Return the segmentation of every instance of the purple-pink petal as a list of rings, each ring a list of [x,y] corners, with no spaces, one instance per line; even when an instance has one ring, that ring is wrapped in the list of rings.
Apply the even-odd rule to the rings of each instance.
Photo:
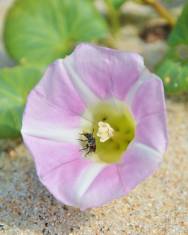
[[[26,145],[30,151],[33,157],[36,167],[39,178],[42,179],[46,177],[48,175],[52,173],[52,174],[59,168],[61,169],[64,164],[67,164],[75,160],[81,159],[81,155],[79,149],[80,149],[79,145],[77,145],[69,143],[64,143],[46,139],[38,138],[30,136],[27,136],[23,135],[25,142]]]
[[[117,168],[116,165],[110,165],[112,166],[107,166],[104,170],[100,172],[83,196],[80,207],[82,208],[80,209],[85,209],[94,207],[98,207],[124,195],[124,188],[122,184],[120,176]]]
[[[147,177],[151,175],[159,166],[162,160],[162,157],[160,153],[154,150],[146,145],[135,142],[133,142],[127,151],[124,155],[122,163],[118,165],[118,169],[124,186],[124,194],[126,194],[132,190],[133,188]]]
[[[55,106],[56,106],[59,110],[60,108],[62,113],[66,113],[72,115],[81,115],[85,109],[85,105],[83,101],[80,97],[78,92],[74,87],[69,76],[68,75],[66,69],[65,69],[63,64],[63,60],[59,59],[49,66],[46,72],[41,80],[35,89],[36,93],[37,92],[47,100],[47,102]]]
[[[166,127],[166,116],[164,112],[160,112],[162,113],[158,113],[151,115],[146,116],[146,117],[139,121],[136,127],[135,139],[139,142],[149,146],[162,154],[166,151],[167,145],[167,139],[168,139]]]
[[[75,68],[80,76],[80,77],[95,94],[102,99],[106,99],[113,96],[122,100],[125,98],[128,92],[135,82],[138,80],[141,73],[144,68],[143,60],[142,57],[135,53],[128,53],[115,50],[107,48],[96,46],[88,44],[80,44],[75,50],[73,54],[75,62]]]
[[[64,110],[63,108],[58,106],[56,103],[52,103],[50,99],[45,97],[42,92],[41,94],[40,92],[40,88],[36,86],[36,89],[32,90],[28,97],[26,107],[24,112],[23,123],[22,128],[33,127],[31,126],[32,120],[36,122],[38,122],[42,124],[40,125],[45,125],[48,127],[51,125],[57,126],[57,128],[63,127],[64,126],[72,128],[74,127],[78,127],[80,120],[81,116],[75,113],[72,113],[72,111],[68,109],[68,105]],[[64,101],[61,102],[65,102],[65,99]]]
[[[42,182],[55,197],[60,201],[68,205],[80,208],[80,199],[78,193],[78,188],[75,187],[76,185],[77,180],[82,173],[83,172],[88,168],[91,163],[87,160],[78,158],[75,160],[71,161],[66,164],[62,164],[61,166],[56,168],[54,171],[50,171],[46,176],[41,179]]]
[[[131,109],[136,120],[138,121],[143,118],[147,116],[152,114],[154,115],[158,113],[164,112],[165,114],[165,105],[164,90],[162,81],[156,76],[152,74],[147,71],[147,73],[146,71],[141,79],[145,79],[137,89],[132,100],[132,102]]]

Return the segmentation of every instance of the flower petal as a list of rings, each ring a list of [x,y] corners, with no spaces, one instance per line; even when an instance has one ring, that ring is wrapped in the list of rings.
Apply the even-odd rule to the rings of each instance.
[[[64,144],[57,142],[25,136],[25,143],[30,149],[34,159],[38,175],[41,181],[55,197],[63,203],[83,209],[95,207],[112,200],[117,197],[117,194],[122,195],[122,189],[115,165],[106,167],[106,164],[96,163],[81,157],[78,146],[69,144]]]
[[[97,175],[103,168],[103,166],[98,164],[97,165],[89,160],[77,157],[77,159],[70,162],[66,164],[62,164],[59,168],[58,166],[54,171],[52,171],[47,175],[41,179],[42,182],[57,199],[63,203],[68,204],[68,205],[80,208],[81,204],[85,204],[82,197],[85,192]]]
[[[132,189],[139,183],[154,172],[159,166],[162,160],[161,154],[151,148],[140,143],[134,142],[125,154],[124,158],[122,163],[108,166],[100,172],[96,178],[83,196],[80,206],[83,210],[88,208],[101,206],[102,205],[120,197],[128,193]]]
[[[78,145],[67,143],[57,142],[45,139],[32,137],[32,136],[23,135],[24,139],[24,142],[30,151],[32,155],[35,162],[36,168],[40,179],[42,179],[47,175],[54,172],[55,170],[63,165],[73,161],[79,159],[81,154],[80,151],[80,146]]]
[[[135,142],[132,143],[132,144],[125,154],[123,160],[122,164],[118,164],[118,168],[124,187],[124,194],[126,194],[130,191],[139,183],[152,174],[159,166],[162,160],[162,156],[158,152],[151,148],[143,144]]]
[[[59,167],[52,172],[47,175],[46,176],[46,177],[41,180],[42,182],[55,197],[60,201],[65,204],[76,207],[79,207],[79,203],[77,200],[76,192],[73,190],[75,183],[76,179],[78,178],[82,171],[84,171],[88,166],[89,162],[85,161],[83,160],[85,159],[79,159],[69,163],[61,165],[61,167]]]
[[[141,119],[137,125],[136,129],[135,140],[139,142],[149,146],[155,149],[161,153],[162,154],[164,153],[167,147],[167,143],[168,137],[167,138],[166,120],[166,116],[164,112],[160,112],[162,113],[159,113],[147,116],[146,117]]]
[[[139,86],[138,87],[136,83],[135,85],[136,89],[133,88],[134,92],[134,95],[133,93],[131,94],[132,98],[131,111],[132,109],[133,114],[137,121],[149,115],[157,113],[165,112],[165,102],[163,84],[160,78],[159,78],[153,74],[152,75],[149,71],[145,71],[142,75],[141,79],[143,79],[141,83],[138,82]]]
[[[95,105],[96,105],[96,103],[100,102],[99,96],[98,98],[87,85],[84,81],[83,82],[80,76],[75,68],[74,61],[74,59],[72,55],[69,56],[67,56],[63,61],[63,63],[70,78],[72,83],[88,107]]]
[[[77,142],[79,130],[78,128],[81,121],[81,117],[77,115],[64,111],[59,107],[57,107],[48,102],[48,100],[42,96],[34,89],[30,94],[28,100],[24,113],[22,124],[22,131],[21,129],[22,134],[54,140],[59,141]]]
[[[130,53],[122,52],[115,50],[107,48],[96,46],[89,44],[80,44],[75,50],[74,54],[75,62],[75,68],[79,73],[81,78],[94,93],[99,97],[103,99],[109,98],[113,96],[120,99],[124,99],[124,98],[133,84],[139,79],[139,76],[142,71],[144,67],[143,61],[142,57],[135,53]]]
[[[116,165],[112,165],[108,166],[100,172],[96,178],[97,179],[94,179],[92,183],[88,189],[83,196],[80,205],[81,209],[84,210],[88,208],[97,207],[107,203],[124,195],[124,191],[122,183],[118,173]]]
[[[81,121],[83,121],[81,115],[85,110],[85,105],[77,93],[72,84],[63,66],[62,60],[58,60],[49,66],[42,79],[30,94],[27,103],[24,114],[22,129],[23,134],[59,141],[68,141],[75,142],[78,137],[79,130]]]
[[[63,65],[63,60],[59,59],[49,66],[43,77],[40,81],[38,85],[36,86],[35,91],[37,91],[39,95],[43,96],[48,102],[54,106],[58,107],[63,113],[67,113],[69,115],[78,115],[82,114],[85,108],[85,105],[81,99],[78,93],[74,87]]]
[[[99,173],[103,171],[103,170],[106,166],[106,164],[99,163],[95,162],[91,162],[91,163],[79,176],[76,180],[74,188],[76,197],[76,201],[78,201],[79,205],[80,208],[83,203],[85,209],[86,206],[85,201],[83,198],[84,194],[86,193],[90,186],[98,175],[99,175]]]

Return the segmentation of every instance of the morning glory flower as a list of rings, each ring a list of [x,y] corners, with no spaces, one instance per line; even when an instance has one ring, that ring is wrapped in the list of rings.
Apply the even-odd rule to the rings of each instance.
[[[24,141],[32,154],[39,179],[58,200],[65,204],[83,209],[98,207],[126,194],[158,168],[161,162],[167,146],[167,137],[165,107],[163,85],[160,79],[145,67],[141,56],[135,53],[128,53],[84,43],[77,46],[72,54],[63,59],[59,59],[49,66],[41,80],[31,92],[28,98],[23,118],[22,133]]]

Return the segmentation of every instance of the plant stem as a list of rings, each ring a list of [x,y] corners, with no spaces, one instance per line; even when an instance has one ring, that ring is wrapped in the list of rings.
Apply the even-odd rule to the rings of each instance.
[[[167,20],[168,23],[172,26],[174,26],[176,22],[175,18],[174,18],[164,5],[163,5],[157,0],[144,0],[145,3],[151,5],[159,14],[160,15]]]
[[[111,0],[105,0],[106,5],[108,12],[110,23],[111,23],[112,31],[113,36],[115,37],[120,28],[119,15],[119,14],[118,10],[115,9],[111,2]]]

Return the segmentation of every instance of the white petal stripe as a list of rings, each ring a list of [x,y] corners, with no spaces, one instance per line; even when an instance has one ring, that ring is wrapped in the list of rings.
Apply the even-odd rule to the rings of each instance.
[[[139,88],[145,81],[146,80],[150,79],[151,75],[148,70],[148,69],[145,68],[142,72],[138,80],[137,81],[132,87],[129,91],[127,95],[126,100],[125,100],[127,104],[131,107],[132,102],[134,97],[136,93]]]
[[[156,158],[154,159],[159,159],[160,162],[162,160],[162,156],[160,152],[159,152],[153,148],[149,146],[144,144],[137,141],[135,141],[130,145],[130,149],[132,147],[134,148],[135,147],[141,150],[146,153],[152,157]]]
[[[79,131],[79,129],[74,128],[66,129],[65,127],[61,126],[53,125],[50,123],[44,123],[34,120],[30,120],[29,123],[30,123],[30,127],[25,127],[23,124],[22,128],[21,133],[27,135],[31,136],[36,137],[57,141],[60,141],[74,143],[78,143]]]
[[[93,162],[89,165],[89,167],[84,170],[76,181],[74,189],[75,191],[76,198],[75,198],[79,205],[80,205],[80,201],[82,200],[82,197],[88,189],[89,187],[95,179],[100,172],[108,165],[106,164],[99,163]]]
[[[63,63],[67,72],[67,73],[71,79],[72,83],[76,90],[78,90],[81,97],[87,105],[88,106],[94,105],[100,101],[100,100],[90,89],[83,81],[79,75],[75,72],[74,68],[74,64],[71,56],[67,56],[64,60],[62,60]]]

